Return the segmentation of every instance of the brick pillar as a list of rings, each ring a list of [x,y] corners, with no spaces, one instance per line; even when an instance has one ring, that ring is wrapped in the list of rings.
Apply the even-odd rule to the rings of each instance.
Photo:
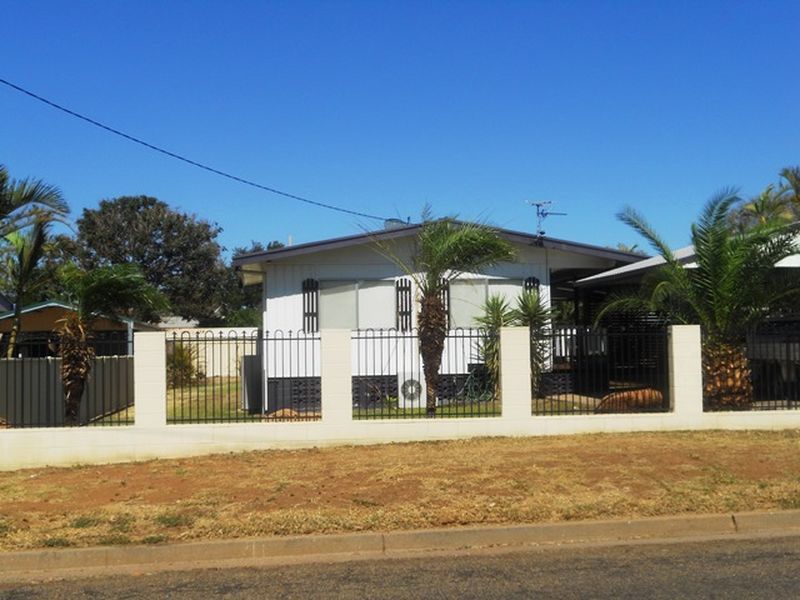
[[[166,426],[166,335],[162,332],[136,332],[134,339],[134,380],[135,426],[151,427]]]
[[[500,380],[502,403],[502,417],[515,420],[531,418],[531,411],[532,395],[530,377],[530,336],[529,329],[524,327],[505,327],[500,329]]]
[[[352,420],[352,380],[351,347],[351,331],[342,329],[321,330],[321,384],[322,406],[322,421],[327,424],[349,424]]]

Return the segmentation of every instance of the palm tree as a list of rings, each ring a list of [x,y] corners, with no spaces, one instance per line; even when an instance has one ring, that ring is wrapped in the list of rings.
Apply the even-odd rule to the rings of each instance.
[[[478,349],[479,357],[485,366],[488,377],[489,388],[493,391],[494,400],[500,400],[500,345],[499,340],[500,328],[513,324],[513,313],[508,301],[500,294],[492,294],[487,299],[482,308],[482,315],[476,318],[476,322],[484,329],[482,334]]]
[[[672,323],[701,325],[703,332],[703,363],[705,404],[712,409],[748,409],[752,398],[750,369],[744,346],[746,335],[751,328],[776,313],[787,300],[800,296],[800,286],[795,278],[784,276],[774,267],[777,262],[797,252],[793,228],[768,222],[757,224],[741,233],[730,229],[731,208],[738,199],[732,190],[725,190],[710,200],[691,229],[691,237],[694,247],[696,268],[688,268],[677,259],[663,240],[639,213],[628,207],[618,217],[642,235],[663,258],[666,264],[644,278],[638,294],[612,298],[599,313],[598,320],[611,310],[658,313]]]
[[[7,358],[13,358],[21,325],[21,312],[27,297],[40,285],[44,283],[41,272],[38,268],[39,264],[45,253],[49,226],[49,221],[39,219],[27,232],[15,231],[7,234],[5,238],[11,249],[7,261],[7,273],[8,281],[13,290],[14,312],[7,350]]]
[[[0,164],[0,237],[4,237],[9,233],[33,224],[40,217],[42,212],[46,213],[56,218],[65,216],[69,210],[60,190],[56,187],[35,179],[29,179],[15,180],[11,178],[6,167]]]
[[[496,263],[513,260],[515,255],[511,244],[499,236],[494,229],[480,223],[461,223],[449,218],[436,220],[426,220],[422,225],[417,236],[415,250],[410,262],[399,256],[391,247],[379,242],[378,248],[412,278],[416,284],[419,304],[418,321],[418,331],[420,350],[426,382],[426,411],[429,417],[435,415],[439,372],[448,326],[448,312],[442,298],[451,281],[465,273],[477,272]]]
[[[146,281],[140,270],[135,265],[121,264],[86,271],[69,264],[62,272],[62,280],[68,299],[75,308],[63,319],[60,329],[60,354],[62,358],[61,374],[65,396],[65,420],[71,424],[78,424],[81,398],[90,372],[94,351],[90,344],[93,322],[100,316],[115,318],[126,312],[139,309],[160,312],[166,309],[167,303],[163,295]]]

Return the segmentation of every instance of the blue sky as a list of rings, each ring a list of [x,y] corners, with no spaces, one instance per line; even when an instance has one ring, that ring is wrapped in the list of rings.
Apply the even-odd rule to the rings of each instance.
[[[0,76],[148,141],[259,182],[320,201],[387,216],[416,217],[427,201],[438,214],[456,214],[526,231],[535,230],[535,214],[525,200],[552,200],[567,217],[553,217],[545,224],[548,235],[603,245],[640,240],[613,216],[627,203],[639,208],[675,246],[687,243],[689,225],[708,197],[723,186],[734,185],[750,196],[775,179],[780,168],[800,162],[799,103],[800,2],[198,2],[0,2],[4,25],[0,43]],[[94,129],[5,88],[0,88],[0,160],[17,176],[34,175],[61,186],[77,217],[83,208],[117,195],[148,194],[222,225],[225,247],[292,237],[297,243],[356,232],[373,223],[299,204],[210,175]]]

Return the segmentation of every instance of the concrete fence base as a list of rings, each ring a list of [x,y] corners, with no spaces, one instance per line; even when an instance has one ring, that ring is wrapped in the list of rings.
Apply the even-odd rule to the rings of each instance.
[[[702,381],[700,373],[700,338],[697,326],[677,326],[670,329],[670,395],[673,405],[670,413],[555,416],[531,416],[528,331],[511,328],[501,330],[501,356],[502,415],[498,417],[425,419],[353,420],[349,386],[350,334],[342,331],[322,332],[322,417],[321,421],[166,425],[165,343],[163,333],[136,333],[135,376],[136,423],[132,426],[83,428],[11,429],[0,431],[0,470],[51,465],[95,464],[264,449],[297,448],[344,444],[366,444],[453,439],[489,436],[539,436],[573,434],[695,430],[800,429],[800,411],[758,411],[731,413],[703,413],[702,408]]]

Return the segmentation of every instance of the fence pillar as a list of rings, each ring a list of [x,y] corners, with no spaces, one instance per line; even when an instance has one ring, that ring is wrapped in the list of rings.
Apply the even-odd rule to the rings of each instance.
[[[531,375],[530,366],[530,336],[529,329],[524,327],[502,327],[500,331],[500,383],[502,407],[502,417],[515,420],[531,418],[532,406]]]
[[[678,325],[669,327],[669,392],[672,409],[675,414],[691,418],[701,416],[703,412],[702,368],[701,363],[701,334],[699,325]]]
[[[166,426],[166,336],[164,332],[136,332],[134,338],[134,387],[135,425],[147,427]]]
[[[340,329],[321,330],[321,399],[322,421],[328,424],[344,425],[352,422],[352,380],[351,331]]]

